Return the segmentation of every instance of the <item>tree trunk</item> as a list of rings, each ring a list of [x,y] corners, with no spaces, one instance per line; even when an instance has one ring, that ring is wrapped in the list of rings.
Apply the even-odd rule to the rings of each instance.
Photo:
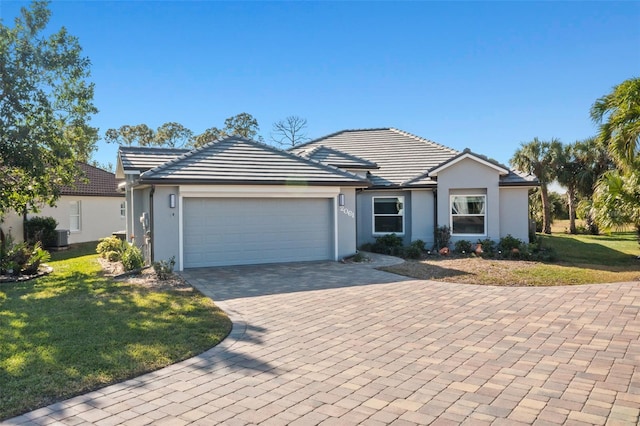
[[[549,203],[548,196],[548,190],[546,184],[541,184],[541,199],[543,211],[543,233],[547,234],[551,234],[551,216]]]
[[[576,223],[575,199],[575,192],[573,188],[569,187],[567,191],[567,198],[570,226],[569,230],[570,234],[577,234]]]

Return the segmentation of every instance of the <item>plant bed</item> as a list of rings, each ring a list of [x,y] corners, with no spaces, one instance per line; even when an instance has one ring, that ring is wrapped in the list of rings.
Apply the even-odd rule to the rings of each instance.
[[[5,283],[17,282],[30,280],[47,275],[53,272],[53,268],[52,268],[47,265],[41,265],[39,268],[37,273],[33,274],[22,274],[17,276],[13,275],[0,274],[0,284]]]

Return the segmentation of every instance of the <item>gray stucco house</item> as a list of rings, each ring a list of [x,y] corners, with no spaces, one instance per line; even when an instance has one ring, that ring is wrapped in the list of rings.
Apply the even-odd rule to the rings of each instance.
[[[355,253],[358,246],[384,234],[397,233],[407,243],[419,239],[432,246],[436,225],[451,226],[453,240],[498,239],[509,234],[526,241],[528,237],[528,189],[538,185],[537,180],[467,150],[460,152],[393,128],[342,131],[296,147],[287,152],[261,143],[237,137],[226,138],[193,150],[139,147],[120,147],[116,175],[126,180],[127,234],[136,244],[148,247],[151,259],[160,260],[175,256],[178,268],[317,260],[337,260]]]

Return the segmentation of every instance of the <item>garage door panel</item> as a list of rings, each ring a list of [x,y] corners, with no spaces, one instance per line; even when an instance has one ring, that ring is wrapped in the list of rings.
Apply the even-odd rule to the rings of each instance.
[[[184,198],[184,265],[188,267],[232,265],[332,259],[333,234],[331,200],[327,199],[262,199]]]

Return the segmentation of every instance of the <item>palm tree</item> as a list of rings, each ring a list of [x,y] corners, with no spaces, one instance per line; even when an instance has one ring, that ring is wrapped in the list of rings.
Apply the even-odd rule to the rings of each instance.
[[[599,181],[594,192],[593,202],[596,213],[596,221],[605,228],[610,229],[620,228],[630,223],[634,225],[640,242],[640,161],[638,161],[635,170],[623,175],[617,170],[613,170],[605,173]]]
[[[600,125],[599,139],[606,145],[617,164],[622,170],[626,171],[634,165],[639,156],[640,140],[640,78],[631,78],[614,87],[612,92],[596,100],[591,109],[590,113],[593,120]]]
[[[580,170],[580,166],[577,160],[575,146],[574,144],[564,145],[565,146],[555,147],[557,150],[554,154],[554,162],[556,166],[555,175],[557,182],[567,188],[566,197],[570,224],[569,231],[572,235],[577,233],[576,226],[576,209],[577,189]]]
[[[516,151],[510,161],[511,166],[523,172],[535,175],[538,179],[540,183],[540,187],[541,201],[543,209],[543,232],[547,234],[551,234],[551,216],[548,195],[548,184],[554,179],[554,172],[555,156],[561,149],[561,142],[555,138],[550,141],[541,141],[536,137],[531,141],[526,143],[522,143],[520,148]]]

